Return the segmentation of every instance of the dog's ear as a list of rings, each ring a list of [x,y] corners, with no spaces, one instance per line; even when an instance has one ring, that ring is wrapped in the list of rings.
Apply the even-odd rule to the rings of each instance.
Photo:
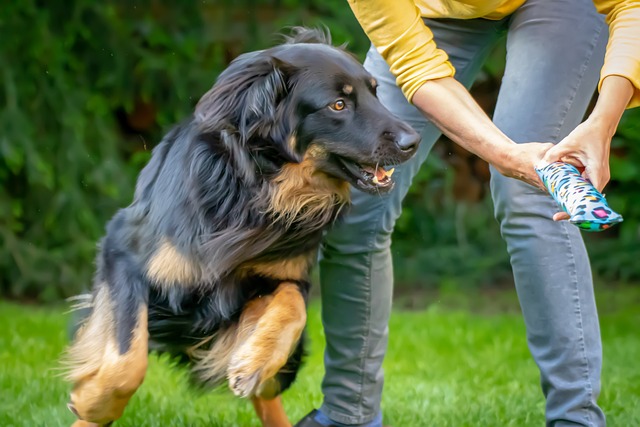
[[[261,140],[269,142],[269,150],[276,150],[286,162],[299,162],[303,159],[295,150],[293,134],[296,126],[295,117],[293,110],[294,106],[290,94],[293,88],[292,78],[298,70],[291,64],[275,57],[266,58],[268,71],[263,77],[256,80],[248,89],[246,95],[246,102],[242,109],[239,119],[239,130],[247,141],[256,136]]]
[[[300,159],[288,142],[295,129],[295,115],[291,112],[292,107],[289,96],[292,89],[292,77],[298,71],[296,67],[289,63],[263,52],[253,52],[239,57],[220,75],[215,85],[199,102],[196,108],[196,118],[203,122],[204,129],[217,127],[226,124],[236,128],[242,141],[246,143],[255,137],[270,141],[282,149],[282,154],[287,162],[298,162]]]
[[[259,65],[263,69],[260,77],[256,78],[246,90],[244,106],[242,105],[238,124],[241,132],[249,134],[258,134],[262,137],[270,137],[270,126],[280,119],[278,111],[290,91],[289,81],[295,70],[292,65],[274,57],[264,58],[264,63]]]

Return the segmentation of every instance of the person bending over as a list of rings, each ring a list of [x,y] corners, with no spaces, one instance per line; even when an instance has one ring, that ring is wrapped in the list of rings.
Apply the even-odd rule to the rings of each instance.
[[[553,222],[558,206],[540,187],[533,167],[543,156],[546,161],[562,160],[580,167],[599,191],[609,180],[609,144],[625,108],[640,106],[640,3],[636,1],[595,0],[497,0],[481,2],[469,0],[350,0],[351,8],[372,43],[364,65],[377,81],[377,92],[384,105],[423,134],[419,153],[409,162],[396,169],[396,189],[385,196],[371,196],[354,190],[352,208],[345,218],[326,238],[320,266],[323,322],[326,336],[325,375],[322,385],[324,403],[298,423],[298,427],[337,426],[381,426],[382,363],[386,348],[393,284],[390,239],[403,200],[414,177],[441,133],[491,164],[491,192],[501,233],[507,244],[517,291],[527,329],[528,346],[540,370],[542,390],[546,399],[547,426],[604,426],[606,418],[598,404],[602,358],[601,341],[589,260],[578,228],[564,221]],[[493,47],[502,36],[507,38],[506,68],[492,122],[467,92]],[[582,124],[584,115],[597,84],[600,92],[595,109]],[[546,142],[559,143],[550,150]]]

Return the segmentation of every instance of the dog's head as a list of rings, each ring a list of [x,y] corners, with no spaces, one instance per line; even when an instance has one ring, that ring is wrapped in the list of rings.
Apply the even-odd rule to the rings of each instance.
[[[281,166],[285,163],[296,163],[311,156],[318,171],[349,182],[360,190],[377,193],[389,191],[393,186],[392,174],[384,168],[407,161],[416,151],[421,138],[410,126],[397,118],[384,108],[376,96],[376,81],[355,58],[341,48],[331,47],[328,35],[318,30],[296,29],[286,43],[267,50],[241,55],[220,75],[215,85],[200,101],[196,109],[196,116],[204,130],[225,129],[238,134],[239,143],[250,149],[262,168],[266,164]]]

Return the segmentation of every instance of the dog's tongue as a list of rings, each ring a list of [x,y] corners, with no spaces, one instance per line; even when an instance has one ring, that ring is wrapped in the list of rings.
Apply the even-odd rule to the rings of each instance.
[[[375,175],[378,180],[382,180],[386,178],[390,178],[394,172],[394,168],[393,168],[388,171],[381,167],[377,167],[375,171]]]
[[[375,184],[376,183],[387,179],[391,177],[394,171],[394,167],[388,171],[381,167],[372,167],[366,166],[362,169],[369,173],[370,173],[374,176],[373,180]]]

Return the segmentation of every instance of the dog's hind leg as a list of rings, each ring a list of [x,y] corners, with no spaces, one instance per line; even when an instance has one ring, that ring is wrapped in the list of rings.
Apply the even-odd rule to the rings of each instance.
[[[76,334],[75,340],[67,352],[66,361],[69,367],[67,378],[74,383],[69,405],[70,410],[80,419],[73,427],[107,425],[121,417],[127,403],[142,382],[146,373],[148,352],[147,301],[140,282],[123,284],[124,280],[132,277],[124,274],[118,275],[114,274],[111,284],[100,283],[94,293],[91,313]]]
[[[261,421],[263,426],[268,427],[290,427],[291,424],[284,410],[280,396],[273,399],[265,399],[257,397],[253,397],[251,400],[257,415]]]
[[[288,282],[280,284],[273,294],[264,298],[264,304],[248,304],[242,314],[239,327],[240,331],[251,331],[246,340],[237,340],[232,354],[227,373],[230,387],[236,395],[246,397],[254,396],[265,399],[273,399],[282,391],[277,374],[283,368],[298,345],[306,323],[306,306],[304,298],[297,284]]]

